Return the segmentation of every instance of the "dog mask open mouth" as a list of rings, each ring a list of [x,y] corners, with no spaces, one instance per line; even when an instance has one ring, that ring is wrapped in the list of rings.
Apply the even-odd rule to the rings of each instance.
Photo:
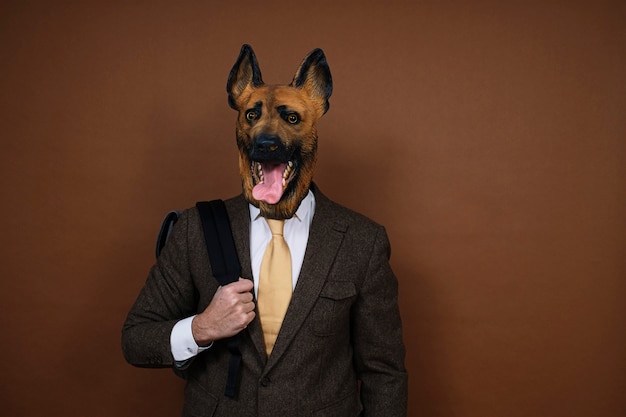
[[[332,81],[324,53],[319,49],[314,50],[303,60],[290,85],[265,85],[262,80],[260,69],[252,48],[245,44],[228,78],[227,86],[229,105],[239,112],[236,128],[237,143],[239,150],[239,166],[245,198],[252,204],[259,207],[263,216],[269,218],[291,218],[308,191],[312,180],[317,154],[317,135],[315,125],[317,121],[328,109],[328,99],[332,92]]]
[[[253,162],[252,167],[252,172],[253,180],[255,185],[252,191],[252,194],[255,200],[263,201],[269,204],[275,204],[279,202],[285,190],[294,176],[293,161],[286,163],[267,163]]]

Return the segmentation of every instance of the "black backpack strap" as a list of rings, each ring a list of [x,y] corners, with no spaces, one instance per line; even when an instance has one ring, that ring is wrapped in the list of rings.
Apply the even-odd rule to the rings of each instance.
[[[180,215],[181,211],[170,211],[165,217],[162,222],[162,224],[157,237],[155,251],[156,258],[158,258],[162,250],[172,231],[174,225],[178,219]]]
[[[199,202],[195,204],[199,211],[212,270],[214,276],[222,286],[239,280],[241,269],[230,225],[230,221],[223,200],[213,200],[208,202]]]
[[[209,202],[198,202],[196,206],[200,215],[212,271],[214,276],[222,286],[237,281],[241,274],[241,268],[233,238],[230,222],[223,200],[213,200]],[[236,395],[241,363],[241,353],[239,347],[239,334],[227,339],[227,346],[231,354],[225,391],[225,395],[233,399]]]

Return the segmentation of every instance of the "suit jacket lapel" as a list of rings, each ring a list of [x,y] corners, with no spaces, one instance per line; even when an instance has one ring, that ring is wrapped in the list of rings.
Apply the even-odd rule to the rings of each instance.
[[[332,203],[314,188],[316,201],[315,212],[309,233],[309,237],[305,255],[299,278],[274,348],[267,364],[267,368],[271,367],[285,351],[305,320],[316,301],[323,286],[326,281],[330,268],[335,258],[345,234],[346,225],[335,222],[329,209]]]

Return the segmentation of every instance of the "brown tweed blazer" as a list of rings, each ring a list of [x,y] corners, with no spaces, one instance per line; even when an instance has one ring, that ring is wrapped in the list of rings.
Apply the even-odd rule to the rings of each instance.
[[[257,317],[241,334],[242,369],[238,396],[234,399],[224,396],[229,356],[225,343],[217,341],[212,348],[198,355],[188,369],[183,416],[208,417],[276,417],[321,416],[348,417],[354,416],[397,417],[406,416],[407,386],[401,325],[397,302],[397,282],[388,262],[390,252],[389,243],[383,227],[329,200],[314,187],[316,207],[301,273],[274,349],[269,359],[265,354],[262,332]],[[184,212],[126,319],[122,334],[122,349],[128,362],[139,367],[172,367],[173,363],[169,339],[172,328],[178,320],[203,311],[210,302],[219,284],[212,276],[198,213],[195,207]],[[244,278],[251,278],[248,204],[241,195],[226,202]]]

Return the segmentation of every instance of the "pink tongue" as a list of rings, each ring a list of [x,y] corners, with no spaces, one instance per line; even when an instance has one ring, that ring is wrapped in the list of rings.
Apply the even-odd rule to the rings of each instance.
[[[282,175],[286,167],[286,164],[262,164],[264,182],[256,185],[252,191],[253,196],[256,200],[263,201],[269,204],[276,204],[280,199],[283,193],[282,179]]]

